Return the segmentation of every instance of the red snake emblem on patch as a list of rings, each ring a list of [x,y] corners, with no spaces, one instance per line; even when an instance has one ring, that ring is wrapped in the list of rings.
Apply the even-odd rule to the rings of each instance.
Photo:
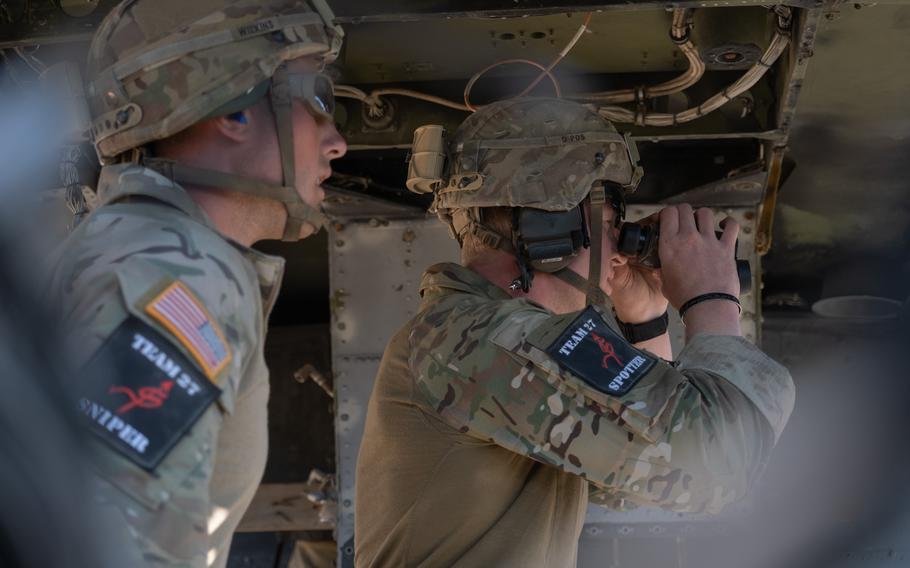
[[[170,380],[164,380],[159,387],[146,386],[138,389],[138,394],[128,387],[122,386],[111,386],[108,393],[119,393],[127,395],[129,401],[120,407],[114,412],[118,415],[123,414],[137,407],[148,409],[153,409],[160,408],[168,397],[169,393],[173,386],[174,382]]]
[[[591,335],[594,340],[600,348],[603,353],[602,365],[604,369],[609,369],[609,362],[612,358],[621,368],[623,365],[615,351],[614,346],[607,340],[597,334],[592,332]]]

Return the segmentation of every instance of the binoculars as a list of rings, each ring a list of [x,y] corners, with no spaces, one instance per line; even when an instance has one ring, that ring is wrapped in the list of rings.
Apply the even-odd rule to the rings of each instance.
[[[618,241],[618,250],[620,254],[629,257],[631,264],[652,268],[660,268],[660,261],[658,253],[659,231],[659,225],[630,222],[626,222],[621,225]],[[752,283],[752,271],[748,260],[736,259],[736,267],[739,280],[741,293],[745,294],[751,291]],[[738,239],[737,241],[735,251],[738,249]],[[722,234],[717,232],[718,238]]]

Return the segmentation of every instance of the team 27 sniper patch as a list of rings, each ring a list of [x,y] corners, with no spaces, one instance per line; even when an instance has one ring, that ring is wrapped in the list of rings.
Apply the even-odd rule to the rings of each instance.
[[[153,470],[222,392],[179,349],[149,325],[131,316],[112,334],[86,367],[79,383],[79,408],[91,422],[90,429],[115,449],[143,468]]]
[[[546,351],[563,368],[573,373],[598,390],[614,396],[624,395],[655,365],[656,359],[644,352],[633,347],[609,327],[595,308],[588,306]]]

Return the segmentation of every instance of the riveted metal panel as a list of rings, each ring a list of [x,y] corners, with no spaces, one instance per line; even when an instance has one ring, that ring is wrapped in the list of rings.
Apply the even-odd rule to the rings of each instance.
[[[335,540],[339,543],[338,566],[352,566],[355,497],[355,470],[368,402],[379,363],[386,344],[396,330],[415,314],[419,304],[418,287],[423,270],[434,263],[459,260],[457,244],[449,237],[447,228],[434,217],[384,223],[356,223],[336,226],[330,233],[329,246],[332,317],[331,326],[333,371],[336,397],[335,420],[338,514]]]
[[[356,461],[363,432],[367,406],[380,360],[380,356],[362,357],[343,357],[335,357],[334,364],[336,395],[336,475],[338,490],[338,515],[336,529],[336,541],[339,545],[338,550],[338,566],[353,566],[353,549],[355,494],[355,481]]]
[[[438,262],[457,261],[459,257],[456,242],[449,238],[447,228],[436,219],[427,219],[389,222],[385,225],[351,224],[333,231],[330,237],[330,275],[332,318],[332,346],[334,356],[381,355],[393,332],[415,314],[418,306],[418,288],[422,273],[430,265]]]

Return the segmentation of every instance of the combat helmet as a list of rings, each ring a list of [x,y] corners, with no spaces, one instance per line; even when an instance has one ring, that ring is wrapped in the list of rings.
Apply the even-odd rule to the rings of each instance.
[[[534,270],[552,273],[585,293],[590,303],[603,303],[604,297],[599,285],[601,267],[602,211],[608,197],[622,219],[625,193],[634,191],[643,173],[633,141],[617,132],[613,125],[587,106],[566,100],[546,98],[519,98],[489,104],[470,116],[447,141],[442,126],[430,125],[415,130],[407,187],[418,193],[434,193],[433,209],[450,228],[453,237],[461,243],[469,232],[493,247],[515,254],[521,271],[512,288],[530,289]],[[510,235],[503,235],[484,223],[484,208],[501,206],[515,208]],[[591,262],[588,280],[566,267],[581,247],[591,247]],[[590,219],[582,206],[586,199],[590,201]]]
[[[344,32],[333,23],[334,16],[324,0],[123,0],[101,23],[90,48],[87,67],[87,94],[92,120],[91,136],[102,164],[129,160],[153,169],[176,182],[257,194],[283,201],[288,214],[284,240],[296,240],[303,222],[309,222],[318,227],[325,223],[321,213],[305,203],[296,191],[291,107],[293,97],[303,98],[313,112],[331,119],[335,104],[331,80],[321,73],[289,74],[283,63],[307,55],[321,56],[326,63],[336,59]],[[247,108],[268,93],[277,128],[284,180],[281,186],[230,174],[192,167],[147,155],[143,147],[150,142],[167,138],[206,118],[231,114]]]

